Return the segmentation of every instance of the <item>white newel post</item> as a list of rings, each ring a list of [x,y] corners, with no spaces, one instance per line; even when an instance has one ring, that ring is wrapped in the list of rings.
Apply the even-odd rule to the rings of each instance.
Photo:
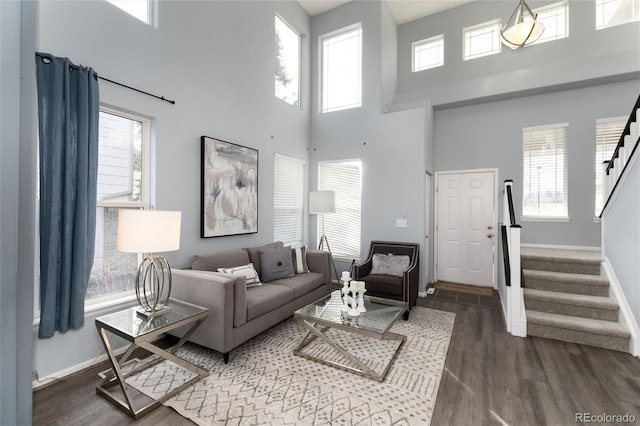
[[[521,283],[521,265],[520,252],[521,230],[520,225],[512,225],[509,229],[510,238],[509,239],[509,246],[510,252],[509,256],[511,273],[511,282],[509,302],[510,303],[509,312],[511,319],[511,334],[520,337],[526,337],[526,316],[524,304],[523,293]]]

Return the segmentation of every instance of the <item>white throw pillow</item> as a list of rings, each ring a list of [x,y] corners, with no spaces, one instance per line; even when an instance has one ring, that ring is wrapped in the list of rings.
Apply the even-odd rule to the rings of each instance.
[[[258,286],[261,286],[262,284],[256,271],[252,263],[241,266],[229,268],[218,268],[218,272],[234,274],[235,275],[242,275],[246,277],[246,284],[247,288]]]

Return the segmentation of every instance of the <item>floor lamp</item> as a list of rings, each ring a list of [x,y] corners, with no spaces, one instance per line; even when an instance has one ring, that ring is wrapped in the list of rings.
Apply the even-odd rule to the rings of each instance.
[[[331,253],[331,251],[328,240],[325,233],[324,224],[324,213],[335,213],[335,191],[314,191],[309,193],[309,210],[310,214],[322,215],[321,219],[322,223],[322,234],[319,242],[318,249],[323,251],[326,243],[327,252]],[[339,283],[339,278],[333,257],[332,258],[332,264],[334,272]]]

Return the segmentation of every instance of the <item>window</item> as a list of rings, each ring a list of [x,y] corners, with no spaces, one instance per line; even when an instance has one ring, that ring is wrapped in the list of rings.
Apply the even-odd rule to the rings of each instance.
[[[320,37],[321,51],[321,112],[325,113],[359,107],[361,106],[362,60],[362,29],[360,23],[333,33]]]
[[[152,0],[106,0],[110,3],[131,15],[136,18],[148,24],[152,25]]]
[[[412,60],[412,71],[416,72],[444,65],[444,35],[442,34],[430,38],[412,43],[412,49],[413,53]]]
[[[568,3],[566,2],[557,3],[536,9],[533,12],[538,14],[537,19],[544,24],[545,29],[540,38],[531,44],[537,44],[568,37],[569,36],[568,25]]]
[[[94,262],[85,299],[93,301],[125,292],[133,290],[138,262],[138,255],[118,252],[116,248],[116,235],[118,212],[119,208],[139,208],[149,206],[149,130],[150,124],[148,120],[101,107],[99,121],[99,151],[97,189],[96,238]]]
[[[304,187],[304,161],[276,153],[274,157],[274,235],[274,241],[281,241],[286,245],[297,247],[304,245],[304,201],[303,197]]]
[[[275,52],[276,56],[275,71],[275,96],[294,106],[299,106],[299,77],[300,37],[287,23],[277,16],[275,18]]]
[[[500,21],[496,20],[463,29],[464,55],[463,59],[467,60],[489,55],[500,53],[501,49],[501,44],[499,39],[500,31]]]
[[[334,258],[347,259],[360,259],[361,231],[361,160],[348,160],[335,162],[318,162],[318,190],[330,190],[335,191],[336,213],[319,215],[319,220],[317,236],[319,242],[323,229],[327,236]]]
[[[604,174],[603,169],[603,162],[611,159],[627,121],[623,116],[618,118],[613,118],[597,120],[596,125],[596,140],[595,163],[595,216],[598,218],[602,210],[604,201],[603,196],[603,188],[602,184]]]
[[[566,140],[568,124],[556,125],[523,129],[523,151],[524,155],[523,170],[523,216],[530,218],[568,218],[567,187],[567,171]]]
[[[640,0],[596,0],[595,4],[596,10],[596,22],[595,26],[597,30],[631,22],[640,20]]]

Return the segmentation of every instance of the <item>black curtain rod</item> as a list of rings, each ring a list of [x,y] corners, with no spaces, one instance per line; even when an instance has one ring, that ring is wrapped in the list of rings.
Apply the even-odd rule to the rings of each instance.
[[[95,72],[94,76],[100,79],[120,86],[161,100],[175,105],[175,101],[167,99],[163,96],[158,96],[150,93],[115,81],[101,76],[96,73]],[[42,58],[51,60],[51,55],[38,52],[35,52],[37,56]],[[72,65],[73,68],[78,69],[79,67],[75,65]],[[42,61],[46,63],[46,61]]]

